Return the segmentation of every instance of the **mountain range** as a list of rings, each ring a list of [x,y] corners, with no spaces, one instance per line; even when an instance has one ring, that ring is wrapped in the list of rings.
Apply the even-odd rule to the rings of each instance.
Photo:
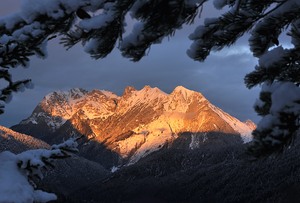
[[[189,140],[189,148],[192,149],[198,148],[201,137],[213,133],[233,134],[238,136],[245,142],[251,141],[251,132],[255,128],[255,124],[250,121],[242,122],[226,113],[209,102],[201,93],[189,90],[181,86],[176,87],[172,93],[168,94],[155,87],[146,86],[140,90],[127,86],[122,96],[118,96],[111,92],[103,90],[96,90],[88,91],[78,88],[67,91],[57,91],[46,95],[42,101],[36,107],[30,117],[20,122],[19,124],[12,127],[13,130],[31,135],[44,141],[51,144],[75,135],[84,135],[85,139],[80,146],[80,154],[86,158],[97,162],[108,168],[118,167],[135,163],[144,157],[171,144],[183,134],[188,134]]]
[[[294,140],[294,146],[288,148],[280,154],[255,161],[246,153],[248,144],[251,139],[251,131],[255,128],[255,124],[250,121],[242,122],[226,113],[212,104],[200,93],[181,87],[176,87],[172,93],[167,94],[158,89],[147,86],[138,91],[132,87],[127,87],[122,96],[118,96],[109,91],[99,90],[88,91],[81,89],[72,89],[68,91],[57,91],[49,94],[40,102],[31,115],[10,129],[0,126],[0,151],[8,150],[18,153],[27,149],[40,148],[49,148],[49,144],[58,143],[71,136],[83,136],[79,146],[80,153],[69,159],[55,163],[56,168],[48,172],[43,180],[37,183],[44,191],[55,192],[58,196],[57,202],[87,202],[91,203],[104,202],[130,202],[134,203],[147,202],[264,202],[299,202],[300,196],[298,192],[300,187],[299,180],[300,164],[298,160],[300,143],[299,139]]]

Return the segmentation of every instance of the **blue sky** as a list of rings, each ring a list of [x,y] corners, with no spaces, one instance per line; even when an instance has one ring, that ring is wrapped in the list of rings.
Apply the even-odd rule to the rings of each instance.
[[[210,17],[218,14],[209,6],[205,6],[200,20],[199,18],[195,25],[185,27],[181,30],[172,38],[164,40],[162,44],[152,46],[148,56],[144,57],[141,61],[136,63],[132,62],[128,59],[122,57],[116,48],[106,59],[96,60],[92,59],[85,53],[80,45],[66,51],[56,40],[52,40],[48,48],[48,58],[44,60],[33,57],[29,69],[18,68],[12,72],[15,80],[27,78],[31,78],[35,86],[33,90],[26,90],[22,93],[15,94],[11,102],[6,105],[5,112],[0,118],[0,125],[9,126],[16,124],[29,116],[35,107],[44,96],[49,93],[56,90],[67,90],[71,88],[80,87],[88,90],[97,89],[102,89],[109,90],[121,95],[125,87],[129,85],[139,89],[146,85],[157,87],[169,94],[176,86],[181,85],[193,90],[200,92],[214,104],[230,114],[243,121],[247,119],[250,119],[256,122],[259,120],[252,107],[258,95],[258,88],[248,90],[243,83],[243,79],[245,75],[253,70],[257,61],[250,52],[248,47],[247,36],[239,40],[234,46],[225,49],[219,52],[215,52],[210,55],[204,63],[195,62],[186,55],[186,51],[192,43],[187,37],[205,17]],[[0,0],[0,17],[18,10],[20,0]]]

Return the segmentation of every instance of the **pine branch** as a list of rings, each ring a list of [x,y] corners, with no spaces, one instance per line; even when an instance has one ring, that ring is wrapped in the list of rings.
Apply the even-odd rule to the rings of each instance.
[[[259,57],[265,53],[267,51],[269,47],[273,46],[278,40],[279,35],[281,34],[292,21],[299,18],[300,16],[300,7],[296,7],[292,9],[294,10],[289,10],[285,12],[282,12],[276,15],[272,16],[266,16],[262,21],[257,24],[251,34],[252,35],[249,40],[250,48],[253,53],[254,56]]]
[[[300,83],[300,54],[299,56],[300,51],[298,48],[296,49],[286,49],[283,56],[277,56],[276,60],[272,61],[274,62],[267,66],[269,67],[260,66],[260,65],[256,66],[255,71],[254,71],[250,73],[245,76],[245,83],[248,88],[251,88],[258,85],[268,81],[268,82],[281,81],[287,81],[295,83],[295,84]]]
[[[56,145],[52,145],[51,149],[49,150],[43,149],[31,150],[23,152],[17,155],[17,156],[19,160],[17,164],[19,168],[25,171],[29,179],[33,181],[33,178],[36,177],[40,179],[44,178],[43,177],[42,170],[47,170],[54,167],[53,162],[58,159],[63,159],[71,157],[73,153],[78,152],[77,146],[78,146],[77,142],[76,141],[81,138],[71,138],[66,141],[60,144]]]
[[[177,29],[181,28],[182,25],[191,23],[197,14],[199,8],[205,1],[198,5],[186,5],[184,1],[165,1],[161,0],[159,1],[150,1],[133,10],[133,16],[143,24],[142,29],[136,29],[133,34],[126,38],[121,44],[120,49],[124,57],[130,58],[134,61],[139,61],[146,54],[146,50],[150,48],[151,44],[160,43],[164,37],[173,35]]]

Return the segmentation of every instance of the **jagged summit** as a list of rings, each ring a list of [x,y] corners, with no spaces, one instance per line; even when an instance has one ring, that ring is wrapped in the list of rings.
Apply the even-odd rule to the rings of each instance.
[[[88,93],[88,91],[81,88],[74,88],[67,91],[55,91],[51,93],[50,93],[44,97],[45,100],[49,100],[54,99],[58,97],[68,99],[78,99],[82,97],[86,94]]]
[[[147,86],[137,91],[133,86],[126,87],[122,96],[118,96],[111,92],[103,90],[96,90],[88,91],[78,88],[67,91],[58,91],[48,94],[39,104],[35,109],[30,117],[24,120],[18,125],[14,126],[13,129],[27,134],[34,135],[42,131],[44,136],[42,139],[52,142],[61,137],[57,134],[81,134],[85,135],[87,139],[95,141],[104,145],[107,149],[132,163],[149,154],[154,151],[161,149],[167,143],[171,143],[179,137],[182,133],[186,132],[194,134],[209,133],[213,132],[240,135],[245,142],[251,140],[251,132],[256,126],[249,121],[244,123],[226,113],[209,102],[201,93],[190,90],[182,86],[177,86],[169,95],[156,87]],[[95,150],[91,145],[85,145],[86,149],[90,147]],[[195,145],[191,144],[194,150]],[[197,140],[195,137],[191,140]]]
[[[145,85],[142,89],[138,90],[134,87],[132,86],[128,86],[125,88],[122,96],[126,96],[132,94],[133,92],[137,93],[138,92],[142,93],[146,93],[150,91],[150,92],[154,92],[166,94],[166,93],[161,90],[160,89],[156,87],[152,87],[148,85]]]
[[[175,92],[186,94],[190,94],[197,93],[195,91],[188,89],[182,86],[177,86],[173,91],[173,93],[177,93]]]
[[[129,96],[133,91],[137,91],[136,90],[133,86],[128,86],[124,89],[123,96],[124,97]]]

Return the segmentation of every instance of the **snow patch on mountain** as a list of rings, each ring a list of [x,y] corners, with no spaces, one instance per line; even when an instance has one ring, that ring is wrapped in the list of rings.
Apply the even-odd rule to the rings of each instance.
[[[200,147],[200,143],[203,143],[208,139],[207,134],[208,133],[198,134],[193,134],[195,133],[191,134],[191,141],[189,145],[189,148],[193,150],[198,148]]]
[[[147,125],[144,126],[140,126],[134,130],[136,133],[140,138],[140,145],[136,150],[132,157],[130,158],[129,165],[136,163],[137,161],[146,156],[162,148],[165,144],[170,142],[177,138],[178,136],[173,131],[167,122],[159,118],[159,119],[155,120]],[[132,150],[132,145],[131,148]]]
[[[39,124],[38,123],[35,116],[31,117],[29,119],[25,120],[22,122],[20,123],[26,124],[31,123],[37,125],[35,124]]]
[[[135,149],[136,148],[141,147],[139,146],[146,142],[146,135],[142,133],[136,133],[134,134],[128,138],[117,142],[114,144],[116,144],[116,148],[114,149],[118,149],[119,154],[124,158],[127,158],[131,151]]]
[[[46,123],[52,130],[53,132],[61,127],[67,120],[67,119],[60,117],[56,116],[52,116],[44,112],[40,112],[38,113],[33,113],[29,118],[22,121],[21,120],[21,124],[31,124],[38,125],[41,121]]]
[[[100,90],[106,97],[114,99],[119,99],[119,96],[110,91],[102,90]]]
[[[195,135],[197,134],[192,134],[191,137],[191,143],[189,144],[189,148],[193,150],[199,148],[200,142],[199,136]]]

